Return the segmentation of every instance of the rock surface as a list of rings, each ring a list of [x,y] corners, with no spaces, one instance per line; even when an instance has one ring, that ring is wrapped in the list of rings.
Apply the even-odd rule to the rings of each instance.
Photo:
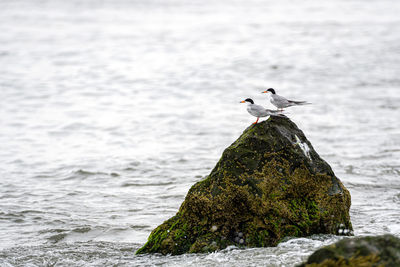
[[[222,157],[206,179],[195,184],[189,191],[177,214],[156,228],[150,235],[147,243],[136,254],[146,253],[179,254],[190,252],[208,252],[222,249],[230,245],[253,247],[275,246],[284,238],[289,236],[300,237],[322,233],[352,235],[352,228],[349,215],[351,201],[349,192],[334,174],[331,168],[316,152],[301,130],[288,118],[270,117],[267,121],[248,127],[238,139],[222,153]]]
[[[400,266],[400,239],[390,235],[384,235],[382,236],[376,236],[353,238],[347,238],[339,241],[332,245],[319,249],[310,256],[307,262],[298,267],[334,267],[357,266],[375,266],[396,267]]]

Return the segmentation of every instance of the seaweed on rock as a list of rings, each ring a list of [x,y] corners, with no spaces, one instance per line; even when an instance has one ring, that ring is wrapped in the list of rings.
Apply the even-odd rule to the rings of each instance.
[[[400,239],[392,235],[386,234],[388,235],[376,236],[369,236],[353,238],[346,238],[328,246],[319,249],[309,257],[306,263],[299,265],[299,267],[347,267],[364,266],[379,267],[383,266],[388,267],[395,267],[400,266]]]
[[[225,248],[230,245],[254,247],[276,246],[285,236],[300,237],[315,234],[337,234],[352,235],[352,229],[349,212],[351,202],[349,192],[334,174],[331,168],[315,151],[301,130],[289,118],[271,117],[268,120],[247,128],[235,142],[224,151],[221,158],[208,177],[192,186],[176,215],[157,227],[151,234],[146,244],[138,250],[137,254],[145,253],[180,254],[190,252],[209,252]]]

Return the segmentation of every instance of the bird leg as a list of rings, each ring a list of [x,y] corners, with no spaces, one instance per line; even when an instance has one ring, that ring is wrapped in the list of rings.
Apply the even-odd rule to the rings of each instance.
[[[256,122],[252,123],[254,124],[258,124],[257,123],[259,119],[259,118],[258,116]]]

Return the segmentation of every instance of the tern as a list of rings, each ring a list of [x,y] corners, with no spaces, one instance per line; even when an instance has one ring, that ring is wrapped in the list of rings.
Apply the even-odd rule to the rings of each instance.
[[[265,108],[260,105],[256,105],[252,99],[248,98],[244,100],[239,103],[247,103],[247,109],[248,113],[258,118],[257,119],[253,124],[257,124],[258,121],[260,117],[273,116],[277,116],[284,117],[283,113],[280,111],[274,110],[270,110]]]
[[[305,101],[297,101],[289,100],[284,97],[277,94],[273,88],[269,88],[268,90],[261,92],[264,93],[269,93],[270,91],[271,95],[270,102],[279,109],[282,110],[287,107],[298,105],[301,105],[312,104]]]

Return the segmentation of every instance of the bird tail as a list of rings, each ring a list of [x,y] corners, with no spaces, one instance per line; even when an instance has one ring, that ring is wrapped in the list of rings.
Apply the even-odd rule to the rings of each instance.
[[[284,114],[288,114],[289,113],[277,110],[269,110],[270,114],[270,116],[285,117],[287,116]]]
[[[288,100],[288,102],[293,104],[296,105],[305,105],[312,104],[306,101],[298,101]]]
[[[282,112],[281,114],[271,115],[273,116],[282,117],[286,118],[288,116],[284,115],[288,113],[283,114]]]

